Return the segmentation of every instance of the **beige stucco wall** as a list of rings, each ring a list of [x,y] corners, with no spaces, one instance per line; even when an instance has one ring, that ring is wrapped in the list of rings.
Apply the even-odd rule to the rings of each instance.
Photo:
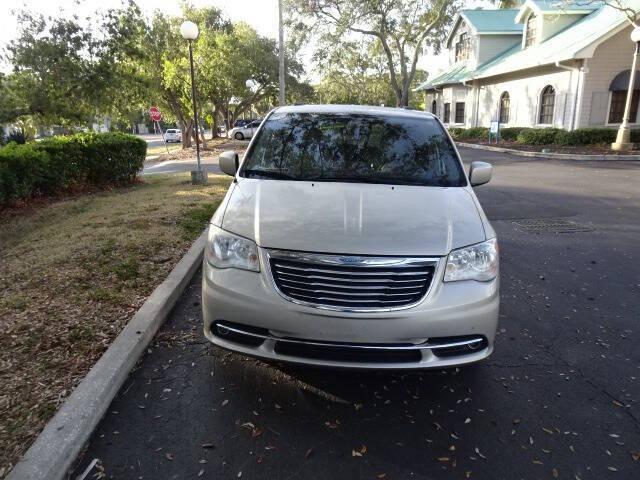
[[[451,87],[444,87],[438,92],[432,92],[426,95],[425,100],[426,111],[431,112],[432,101],[436,99],[437,109],[436,115],[444,122],[444,103],[451,103],[451,121],[447,126],[464,127],[468,127],[472,126],[470,117],[472,104],[470,100],[473,94],[471,87],[459,86],[453,86]],[[455,124],[455,102],[465,102],[465,124]]]
[[[592,58],[587,60],[588,71],[584,76],[584,83],[582,99],[582,106],[579,118],[579,127],[591,127],[607,125],[610,98],[609,87],[611,82],[619,72],[631,69],[631,63],[635,45],[630,40],[631,26],[613,36],[596,48]]]
[[[553,126],[563,128],[570,128],[571,118],[575,102],[574,101],[575,83],[577,79],[577,74],[554,67],[546,67],[526,71],[495,78],[491,83],[485,81],[478,85],[479,90],[478,117],[478,126],[489,126],[491,120],[497,118],[498,104],[501,94],[506,91],[510,96],[510,116],[509,123],[503,126],[509,127],[514,126]],[[556,92],[553,124],[538,125],[538,118],[541,92],[548,85],[553,86]]]

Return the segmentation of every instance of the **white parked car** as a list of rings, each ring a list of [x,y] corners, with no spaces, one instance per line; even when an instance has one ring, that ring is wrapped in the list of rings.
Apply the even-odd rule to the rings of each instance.
[[[181,131],[178,129],[167,129],[165,132],[165,142],[168,143],[173,143],[171,142],[180,143],[182,140]]]
[[[376,106],[288,106],[274,110],[264,121],[249,146],[241,164],[235,151],[224,152],[218,161],[223,172],[236,177],[210,223],[203,267],[202,300],[205,336],[216,345],[248,355],[274,360],[325,366],[385,369],[414,369],[463,365],[483,360],[493,352],[499,309],[499,260],[496,233],[485,216],[472,187],[489,182],[493,168],[485,162],[472,162],[467,176],[453,142],[440,121],[429,113]]]
[[[248,139],[252,138],[255,132],[256,132],[262,121],[260,120],[256,120],[246,125],[232,128],[229,132],[228,137],[233,138],[237,140],[241,140]]]

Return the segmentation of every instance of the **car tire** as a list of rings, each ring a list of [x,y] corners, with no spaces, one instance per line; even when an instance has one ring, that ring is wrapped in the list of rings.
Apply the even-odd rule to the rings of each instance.
[[[242,140],[244,139],[244,135],[240,132],[236,132],[234,135],[234,138],[237,140]]]

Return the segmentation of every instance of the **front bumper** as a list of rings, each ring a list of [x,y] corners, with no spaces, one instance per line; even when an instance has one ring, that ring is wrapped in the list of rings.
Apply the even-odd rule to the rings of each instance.
[[[492,353],[499,312],[499,279],[488,282],[467,281],[442,283],[444,262],[439,262],[429,292],[418,305],[404,310],[359,313],[325,310],[293,303],[280,296],[274,288],[269,269],[264,260],[267,256],[261,251],[262,264],[260,273],[234,269],[217,269],[204,261],[203,270],[202,299],[205,336],[214,344],[237,352],[270,360],[321,366],[379,369],[414,369],[447,367],[474,363],[487,357]],[[465,341],[473,346],[461,351],[443,349],[443,345],[448,346]],[[256,341],[246,341],[233,330],[249,333]],[[226,327],[232,334],[221,335]]]

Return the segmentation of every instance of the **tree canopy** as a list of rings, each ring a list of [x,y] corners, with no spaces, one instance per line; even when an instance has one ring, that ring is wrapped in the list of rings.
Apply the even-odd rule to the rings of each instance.
[[[268,108],[275,103],[278,76],[277,47],[274,40],[261,36],[248,24],[231,22],[215,7],[196,8],[184,3],[182,15],[176,18],[158,11],[150,17],[146,17],[135,2],[131,1],[122,7],[106,10],[89,21],[72,16],[47,17],[26,11],[20,13],[20,29],[18,37],[9,44],[5,54],[12,71],[0,77],[0,93],[3,97],[0,107],[0,123],[14,122],[26,116],[34,118],[42,125],[87,125],[95,116],[106,115],[123,120],[130,124],[137,122],[151,105],[159,105],[166,119],[176,122],[181,129],[187,147],[193,127],[191,105],[191,85],[187,42],[179,34],[180,25],[186,18],[198,24],[201,34],[193,45],[199,108],[215,120],[220,115],[228,125],[238,116],[254,108]],[[293,55],[287,55],[289,97],[311,96],[310,87],[297,79],[304,71]]]
[[[321,103],[356,104],[378,105],[383,104],[388,106],[396,104],[397,99],[390,82],[385,58],[381,51],[377,42],[373,41],[358,42],[352,41],[343,43],[341,50],[334,50],[325,55],[318,55],[315,61],[323,74],[322,80],[316,87],[316,98]],[[426,79],[426,72],[417,69],[411,88],[415,86]],[[414,96],[409,99],[409,106],[418,107],[423,98]]]
[[[287,5],[290,15],[288,24],[300,42],[314,38],[317,42],[318,50],[326,53],[331,51],[340,52],[351,42],[374,42],[383,55],[390,86],[395,96],[396,106],[407,106],[417,70],[417,63],[420,56],[428,46],[438,53],[447,28],[460,3],[458,0],[287,0]]]

